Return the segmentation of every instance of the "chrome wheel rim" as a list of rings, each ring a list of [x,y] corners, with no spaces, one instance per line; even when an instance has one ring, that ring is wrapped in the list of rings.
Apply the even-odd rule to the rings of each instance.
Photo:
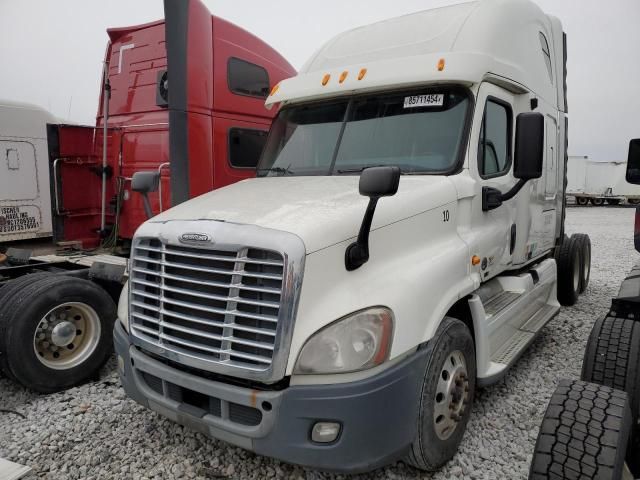
[[[455,431],[459,422],[463,419],[468,404],[469,394],[469,381],[465,357],[462,352],[456,350],[448,355],[441,370],[439,377],[434,400],[435,406],[433,416],[434,428],[437,436],[442,440],[447,440]]]
[[[86,304],[79,302],[69,302],[57,306],[49,311],[39,322],[33,337],[33,344],[36,357],[46,367],[56,370],[66,370],[79,366],[89,358],[97,348],[101,333],[101,326],[98,314],[93,308]]]

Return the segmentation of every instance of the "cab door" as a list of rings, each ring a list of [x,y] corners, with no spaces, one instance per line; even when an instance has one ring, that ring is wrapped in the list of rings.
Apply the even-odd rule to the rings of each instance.
[[[513,95],[492,84],[482,83],[479,89],[470,145],[469,173],[479,183],[480,194],[483,188],[493,188],[505,193],[517,182],[512,174],[514,134],[514,100]],[[513,200],[505,202],[499,207],[485,212],[482,207],[482,194],[475,196],[473,211],[473,229],[477,232],[472,250],[473,254],[481,257],[481,277],[484,281],[502,272],[511,265],[515,239],[517,233],[515,224],[516,210]]]

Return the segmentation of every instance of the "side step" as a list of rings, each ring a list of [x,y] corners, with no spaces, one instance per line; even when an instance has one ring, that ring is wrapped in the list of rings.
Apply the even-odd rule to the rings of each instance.
[[[545,260],[534,268],[535,274],[525,273],[515,276],[504,276],[498,277],[484,284],[469,301],[474,323],[478,364],[478,384],[483,387],[499,380],[533,341],[545,325],[558,313],[560,306],[555,296],[556,274],[556,266],[554,260]]]

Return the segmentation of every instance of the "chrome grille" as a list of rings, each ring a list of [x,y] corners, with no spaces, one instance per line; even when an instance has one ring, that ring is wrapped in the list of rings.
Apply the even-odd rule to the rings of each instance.
[[[134,245],[130,275],[130,326],[133,335],[164,351],[197,361],[200,366],[221,364],[257,371],[267,370],[272,365],[278,332],[278,323],[283,286],[284,260],[281,253],[257,248],[241,248],[232,250],[199,248],[180,245],[168,245],[157,239],[141,238]]]

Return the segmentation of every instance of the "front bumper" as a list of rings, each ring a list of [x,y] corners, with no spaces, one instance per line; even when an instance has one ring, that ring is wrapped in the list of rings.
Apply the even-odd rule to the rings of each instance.
[[[407,453],[415,435],[422,381],[426,362],[425,349],[420,350],[379,374],[367,379],[345,384],[292,386],[280,391],[255,390],[202,378],[167,365],[145,354],[132,345],[120,322],[116,322],[114,341],[122,384],[127,394],[139,403],[179,423],[202,433],[263,455],[289,462],[323,470],[351,473],[369,471],[403,457]],[[340,422],[342,432],[332,444],[321,444],[311,441],[311,430],[316,421]]]

